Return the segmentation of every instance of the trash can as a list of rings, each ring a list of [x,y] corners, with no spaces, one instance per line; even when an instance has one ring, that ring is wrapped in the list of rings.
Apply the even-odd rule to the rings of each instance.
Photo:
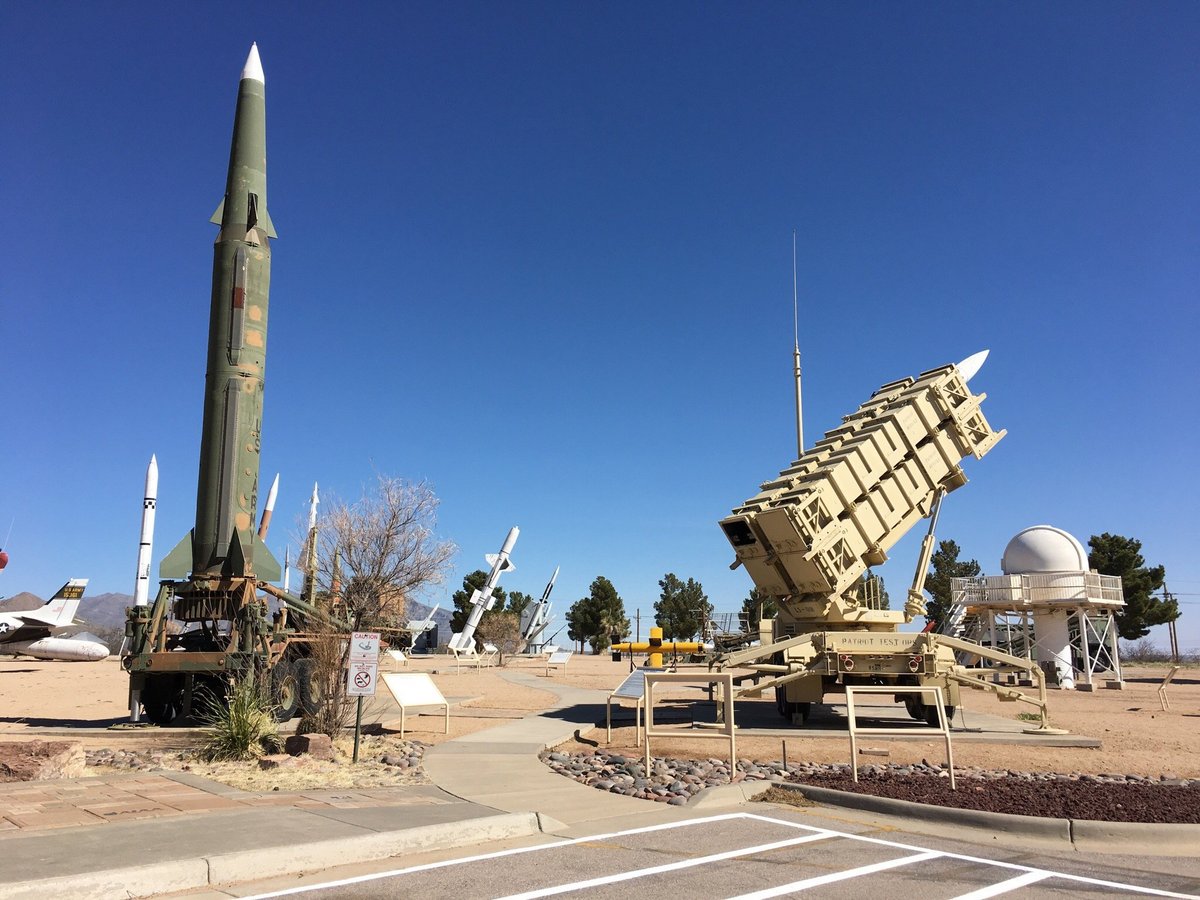
[[[616,662],[620,662],[622,658],[622,652],[614,650],[611,654],[612,661]]]

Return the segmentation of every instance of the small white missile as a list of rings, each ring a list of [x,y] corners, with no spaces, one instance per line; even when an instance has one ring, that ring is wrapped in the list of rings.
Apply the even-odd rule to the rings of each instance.
[[[547,602],[554,587],[559,573],[560,567],[556,567],[553,574],[546,587],[542,596],[541,601],[543,603]]]
[[[978,372],[984,364],[991,350],[984,349],[968,357],[957,364],[957,368],[965,382],[969,382]]]
[[[258,532],[259,538],[265,541],[271,521],[277,497],[279,484],[279,474],[277,473],[268,494],[261,517]]]
[[[156,510],[158,483],[158,470],[156,458],[153,454],[146,471],[143,507],[135,584],[134,599],[135,606],[147,606],[148,602],[151,559]]]
[[[318,484],[314,481],[314,486],[310,501],[308,525],[310,532],[316,528],[317,520],[317,507],[320,501],[318,494]]]
[[[457,649],[465,649],[473,644],[473,634],[484,612],[493,608],[495,602],[494,593],[499,577],[504,572],[516,569],[509,558],[519,534],[519,528],[515,526],[509,532],[499,553],[485,555],[485,559],[491,567],[483,588],[473,592],[470,599],[471,611],[461,633],[457,637]]]
[[[290,580],[290,543],[285,549],[285,556],[283,577],[282,588],[285,593],[289,592]]]

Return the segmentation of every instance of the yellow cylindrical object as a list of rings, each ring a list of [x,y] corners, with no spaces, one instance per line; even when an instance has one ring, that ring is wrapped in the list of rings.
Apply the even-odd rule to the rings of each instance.
[[[693,653],[700,652],[703,648],[703,644],[696,642],[664,642],[662,636],[662,628],[656,626],[650,628],[650,634],[648,642],[625,642],[612,645],[612,649],[620,652],[639,653],[648,653],[649,657],[647,663],[649,668],[663,668],[663,652],[682,653]]]

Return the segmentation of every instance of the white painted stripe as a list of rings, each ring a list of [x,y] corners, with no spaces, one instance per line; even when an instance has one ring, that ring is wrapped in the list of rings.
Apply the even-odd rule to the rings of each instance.
[[[748,818],[746,813],[724,813],[702,818],[682,820],[572,839],[558,840],[536,845],[486,853],[320,883],[250,896],[242,900],[267,900],[271,898],[289,896],[329,888],[344,886],[456,865],[569,846],[580,843],[600,841],[637,834],[649,833],[702,824]],[[803,826],[804,831],[833,836],[835,832]],[[794,823],[755,816],[769,822],[794,827]]]
[[[813,834],[802,837],[779,841],[736,850],[727,851],[702,857],[689,858],[671,863],[539,889],[505,897],[500,900],[530,900],[637,879],[643,877],[686,869],[711,863],[790,847],[833,837],[829,834]]]
[[[807,889],[892,869],[911,864],[941,857],[943,855],[935,851],[931,851],[924,853],[895,859],[857,868],[810,878],[732,898],[732,900],[764,900],[799,892]]]
[[[1048,870],[1042,870],[1027,866],[995,860],[950,852],[941,852],[942,857],[994,867],[1029,873],[1045,871],[1050,877],[1096,886],[1134,892],[1147,895],[1195,900],[1200,895],[1180,893],[1126,883],[1116,882]],[[922,852],[927,848],[856,834],[834,832],[837,836],[852,840],[900,849]],[[794,828],[807,831],[814,831],[813,827],[778,818],[746,813],[744,817],[760,821],[782,825],[789,825]]]
[[[570,839],[470,856],[254,895],[242,900],[265,900],[361,883],[468,863],[610,839],[724,821],[747,820],[783,826],[808,833],[808,840],[837,837],[918,853],[920,857],[906,857],[890,865],[899,865],[929,856],[952,859],[1039,876],[1034,881],[1052,878],[1154,896],[1196,900],[1197,895],[1179,893],[1135,885],[1073,875],[956,853],[929,851],[925,848],[893,841],[819,828],[784,819],[744,812],[734,812]],[[768,897],[803,889],[805,881],[777,888],[774,893],[751,894],[746,897]],[[824,877],[834,881],[867,873],[860,869]],[[755,851],[751,849],[735,853],[743,854]]]
[[[985,900],[1043,880],[1047,878],[1053,877],[1052,873],[1045,871],[1032,870],[1023,874],[999,883],[961,895],[953,900]]]

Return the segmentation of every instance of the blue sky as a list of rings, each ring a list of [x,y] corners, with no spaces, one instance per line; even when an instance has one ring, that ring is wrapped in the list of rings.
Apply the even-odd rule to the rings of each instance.
[[[1200,647],[1194,350],[1198,329],[1200,101],[1200,6],[1193,3],[919,4],[863,3],[423,3],[419,4],[6,4],[0,7],[0,80],[9,138],[3,144],[2,388],[0,530],[15,520],[0,593],[49,592],[69,576],[90,576],[93,590],[132,592],[145,462],[156,452],[161,472],[155,565],[193,523],[214,226],[207,221],[222,195],[238,76],[251,41],[258,41],[267,78],[269,202],[275,226],[261,482],[282,473],[272,545],[280,552],[312,488],[353,497],[378,472],[430,481],[441,499],[439,532],[460,546],[456,572],[426,599],[441,600],[518,524],[522,530],[506,586],[537,594],[559,564],[558,615],[601,573],[613,580],[631,612],[650,613],[663,572],[701,579],[718,609],[734,610],[751,587],[715,523],[791,460],[791,230],[797,229],[806,426],[810,443],[883,383],[991,348],[992,357],[972,386],[988,393],[987,416],[1010,434],[983,462],[967,461],[972,483],[946,500],[940,530],[995,574],[1007,539],[1027,525],[1050,522],[1082,538],[1107,530],[1137,537],[1184,602],[1180,642]],[[909,535],[882,573],[897,596],[910,579],[920,536]]]

